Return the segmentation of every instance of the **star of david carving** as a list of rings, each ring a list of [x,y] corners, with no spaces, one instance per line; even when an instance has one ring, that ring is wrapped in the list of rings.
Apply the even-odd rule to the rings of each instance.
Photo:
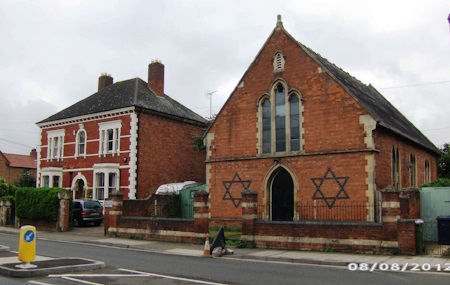
[[[329,167],[324,176],[320,178],[310,178],[314,184],[316,188],[313,199],[325,200],[324,201],[330,210],[338,199],[349,199],[349,196],[345,189],[345,186],[350,177],[346,176],[337,177],[330,167]],[[327,180],[331,180],[336,182],[339,186],[339,190],[336,195],[331,197],[329,196],[325,196],[321,189],[322,185]]]
[[[226,190],[224,196],[223,195],[223,200],[231,200],[236,209],[240,206],[241,198],[234,198],[230,192],[230,188],[235,184],[240,184],[241,187],[242,185],[242,191],[247,189],[249,188],[252,181],[250,180],[242,180],[237,172],[236,172],[232,180],[228,181],[223,181],[223,184]]]

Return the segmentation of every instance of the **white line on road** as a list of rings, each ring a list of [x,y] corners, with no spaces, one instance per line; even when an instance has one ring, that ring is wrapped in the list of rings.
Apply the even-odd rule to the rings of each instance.
[[[28,281],[29,283],[41,285],[53,285],[49,283],[45,283],[36,281]]]
[[[226,285],[222,283],[217,283],[205,281],[198,280],[185,278],[182,278],[171,276],[144,272],[131,270],[120,268],[117,270],[133,273],[150,276],[163,278],[176,280],[183,281],[191,282],[200,284],[217,285]]]
[[[85,284],[96,285],[102,285],[104,284],[98,283],[96,283],[88,281],[78,279],[67,276],[63,276],[65,277],[62,277],[62,279],[73,281]]]
[[[109,277],[146,277],[149,275],[126,274],[52,274],[47,276],[50,278],[60,278],[69,277],[88,278]]]
[[[224,285],[226,284],[205,281],[185,278],[176,277],[172,276],[157,274],[120,268],[117,270],[134,274],[56,274],[48,275],[49,278],[61,278],[73,281],[77,281],[81,283],[95,285],[99,285],[99,283],[95,283],[81,280],[75,278],[103,278],[112,277],[116,278],[149,277],[155,277],[175,280],[208,285]]]

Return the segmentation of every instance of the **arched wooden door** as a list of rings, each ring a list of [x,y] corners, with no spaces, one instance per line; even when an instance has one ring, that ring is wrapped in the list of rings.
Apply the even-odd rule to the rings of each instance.
[[[288,171],[281,167],[281,170],[277,173],[273,179],[271,187],[271,203],[272,221],[292,221],[294,214],[294,184],[291,176]]]

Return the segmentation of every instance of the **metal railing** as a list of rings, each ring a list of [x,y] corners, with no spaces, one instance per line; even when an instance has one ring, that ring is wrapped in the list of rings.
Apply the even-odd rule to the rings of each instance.
[[[365,222],[367,221],[374,222],[379,220],[379,215],[381,207],[378,203],[352,202],[337,202],[331,205],[331,206],[325,202],[321,201],[312,201],[314,202],[298,203],[293,207],[289,207],[277,206],[276,211],[293,211],[291,219],[289,214],[287,221],[324,221],[347,222]],[[265,204],[258,204],[258,219],[263,220],[272,220],[272,217],[278,216],[273,214],[274,209],[270,203]]]

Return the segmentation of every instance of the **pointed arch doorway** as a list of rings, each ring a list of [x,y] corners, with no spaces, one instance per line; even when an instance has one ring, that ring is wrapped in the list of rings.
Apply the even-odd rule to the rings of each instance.
[[[293,221],[294,213],[294,183],[292,178],[290,174],[287,170],[282,167],[281,166],[273,178],[270,188],[271,206],[271,217],[273,221]]]

